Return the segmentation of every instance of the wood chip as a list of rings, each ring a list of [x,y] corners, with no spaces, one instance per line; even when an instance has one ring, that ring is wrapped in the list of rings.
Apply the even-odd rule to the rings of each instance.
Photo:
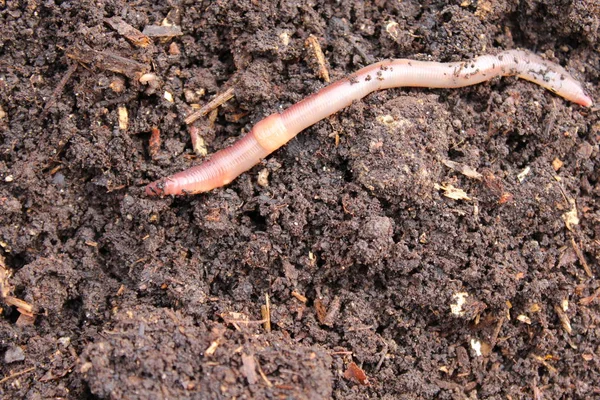
[[[196,126],[190,126],[188,130],[191,140],[192,144],[192,148],[195,154],[201,156],[205,156],[209,153],[205,143],[204,139],[200,134],[200,129]]]
[[[583,355],[582,353],[582,358],[586,361],[592,361],[594,357],[594,355],[589,353],[584,353]]]
[[[468,178],[480,180],[483,178],[483,175],[475,170],[475,169],[465,164],[460,163],[449,160],[442,160],[442,163],[449,168],[458,172],[468,177]]]
[[[511,193],[507,192],[503,192],[498,200],[498,204],[504,204],[512,201],[513,200],[513,196]]]
[[[457,188],[450,184],[444,185],[434,184],[434,188],[438,190],[442,190],[444,196],[454,200],[464,200],[468,201],[472,199],[461,189]]]
[[[588,306],[589,305],[597,299],[600,294],[600,288],[597,288],[594,293],[590,296],[582,298],[579,300],[579,304],[584,306]]]
[[[329,305],[329,310],[325,316],[323,324],[327,326],[333,327],[335,321],[336,321],[341,305],[340,299],[336,295]]]
[[[364,386],[370,386],[369,379],[363,370],[355,363],[351,362],[348,366],[347,370],[344,373],[344,378],[354,381]]]
[[[543,358],[537,355],[533,354],[531,356],[534,360],[538,362],[547,368],[551,373],[556,374],[557,374],[558,371]]]
[[[262,187],[266,187],[270,184],[268,179],[270,171],[266,168],[262,168],[258,173],[257,180],[258,185]]]
[[[111,82],[108,87],[116,93],[120,93],[124,91],[125,89],[125,82],[123,78],[119,77],[115,77]]]
[[[400,26],[397,22],[393,21],[389,21],[386,25],[385,29],[387,33],[391,36],[394,41],[397,41],[400,35],[401,30]]]
[[[175,56],[180,55],[180,53],[181,53],[178,45],[174,42],[172,42],[169,46],[168,52],[170,53],[168,54]]]
[[[151,135],[149,141],[149,155],[153,158],[155,158],[158,154],[160,150],[162,140],[161,139],[160,130],[156,127],[152,127],[151,131]]]
[[[147,84],[151,82],[157,81],[158,79],[157,75],[153,73],[146,73],[139,77],[139,82],[143,84]]]
[[[315,36],[311,34],[305,41],[305,46],[311,50],[315,58],[317,64],[316,67],[316,72],[319,77],[329,84],[330,78],[328,70],[326,64],[326,60],[318,40]]]
[[[552,166],[555,171],[558,171],[564,164],[559,158],[555,158],[552,162]]]
[[[329,327],[333,327],[335,321],[340,308],[340,299],[336,295],[329,305],[329,311],[325,306],[322,300],[318,298],[315,301],[315,306],[317,318],[320,323]]]
[[[558,264],[559,267],[569,266],[574,264],[574,263],[578,261],[577,255],[573,247],[565,247],[561,249],[561,253]]]
[[[24,313],[21,313],[16,322],[16,325],[20,327],[33,326],[35,322],[35,316],[31,315],[28,315]],[[20,312],[22,312],[20,308],[16,309]]]
[[[123,36],[136,46],[144,48],[151,44],[150,38],[141,32],[137,29],[127,23],[119,17],[115,16],[104,20],[109,25],[121,35]]]
[[[9,269],[6,266],[3,256],[0,253],[0,297],[5,298],[11,294],[13,288],[9,282],[9,278],[11,274]]]
[[[527,316],[523,314],[517,316],[517,320],[521,321],[522,322],[530,325],[531,323],[531,319]]]
[[[528,165],[526,168],[517,175],[517,178],[520,183],[522,183],[530,172],[531,170],[531,169]]]
[[[292,297],[293,296],[300,301],[305,304],[306,304],[308,300],[304,295],[300,294],[297,290],[293,290],[291,293]]]
[[[15,306],[23,313],[28,314],[32,314],[33,312],[33,306],[25,301],[12,296],[7,296],[3,299],[8,305]]]
[[[155,25],[149,25],[145,26],[142,32],[143,34],[153,38],[169,38],[183,35],[181,27],[174,25],[165,25],[161,26]]]
[[[150,71],[151,66],[125,57],[120,56],[110,51],[98,51],[88,48],[79,48],[73,47],[66,50],[66,54],[68,57],[82,63],[91,65],[101,70],[106,70],[122,74],[133,79],[137,79],[144,74]]]
[[[572,334],[572,330],[569,318],[563,310],[559,305],[554,305],[554,309],[558,316],[560,321],[561,325],[566,332],[570,335]]]
[[[570,199],[569,198],[569,203],[571,203],[571,210],[562,214],[562,218],[568,230],[572,231],[574,226],[578,225],[580,221],[578,217],[578,214],[576,205],[574,200]]]
[[[440,388],[446,390],[452,391],[457,390],[462,388],[459,384],[452,382],[442,380],[438,379],[434,379],[434,381],[438,386]]]
[[[126,107],[124,106],[119,106],[118,109],[118,121],[119,129],[125,132],[128,128],[129,119],[128,118],[128,111]]]
[[[327,314],[327,312],[326,308],[321,299],[317,298],[314,303],[317,319],[321,324],[324,324],[325,318]]]
[[[240,369],[241,374],[245,377],[250,385],[256,384],[258,380],[258,376],[256,372],[256,363],[254,357],[255,356],[243,354],[241,356],[242,362],[242,366]]]
[[[20,314],[21,314],[17,320],[17,326],[32,326],[35,321],[34,307],[25,301],[11,295],[14,288],[9,282],[9,279],[11,275],[11,271],[7,268],[3,257],[0,254],[0,300],[9,306],[15,306]]]
[[[220,344],[218,340],[212,342],[205,352],[205,355],[210,356],[212,356],[215,352],[219,346],[219,344]]]

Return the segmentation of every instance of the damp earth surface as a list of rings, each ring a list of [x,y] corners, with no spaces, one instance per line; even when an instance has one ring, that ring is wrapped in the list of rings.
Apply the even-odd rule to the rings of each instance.
[[[600,9],[596,1],[294,1],[26,1],[2,1],[0,7],[0,397],[37,399],[256,398],[337,399],[592,398],[600,395],[599,261],[600,255],[600,127],[596,109],[576,106],[528,82],[511,77],[457,90],[393,89],[375,93],[311,127],[229,185],[205,194],[183,197],[149,198],[144,193],[145,184],[199,163],[208,154],[232,143],[265,116],[282,110],[326,85],[324,68],[333,82],[379,59],[398,58],[452,62],[513,48],[525,48],[561,64],[585,85],[592,98],[598,99]],[[231,88],[233,97],[188,126],[184,118]]]

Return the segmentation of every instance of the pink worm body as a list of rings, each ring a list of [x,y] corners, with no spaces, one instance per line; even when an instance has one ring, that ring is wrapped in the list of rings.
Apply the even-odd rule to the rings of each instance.
[[[147,195],[177,195],[205,192],[229,183],[242,173],[250,169],[268,155],[286,143],[306,128],[348,106],[372,92],[383,89],[400,87],[455,88],[473,85],[501,76],[515,76],[535,83],[568,100],[587,107],[592,106],[592,99],[586,95],[581,85],[565,69],[534,54],[519,50],[508,50],[495,55],[484,55],[468,61],[448,63],[427,62],[404,59],[388,60],[369,65],[353,74],[326,87],[290,107],[281,113],[271,115],[257,123],[250,132],[231,146],[215,153],[210,160],[199,165],[149,184],[146,188]]]

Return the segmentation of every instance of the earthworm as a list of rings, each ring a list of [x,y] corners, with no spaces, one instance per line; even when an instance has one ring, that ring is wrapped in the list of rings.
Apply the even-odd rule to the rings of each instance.
[[[377,90],[400,87],[455,88],[477,84],[501,76],[515,76],[535,83],[572,102],[588,107],[592,105],[592,100],[584,91],[581,85],[562,67],[527,51],[517,50],[508,50],[495,55],[484,55],[468,61],[444,63],[399,59],[382,61],[363,68],[353,74],[326,87],[295,104],[280,113],[273,114],[260,121],[242,138],[230,146],[215,153],[210,160],[183,171],[149,184],[145,191],[147,195],[176,195],[206,192],[229,183],[308,127],[348,106],[354,101],[358,100]]]

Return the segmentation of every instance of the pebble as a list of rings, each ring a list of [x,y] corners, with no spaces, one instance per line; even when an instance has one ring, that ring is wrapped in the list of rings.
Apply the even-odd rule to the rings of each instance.
[[[8,364],[15,362],[23,361],[25,359],[25,355],[23,350],[21,347],[17,346],[11,346],[6,351],[4,355],[4,361],[7,365]]]

